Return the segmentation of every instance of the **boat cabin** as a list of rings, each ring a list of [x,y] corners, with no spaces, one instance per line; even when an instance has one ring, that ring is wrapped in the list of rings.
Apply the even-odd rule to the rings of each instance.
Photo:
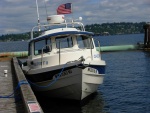
[[[49,25],[44,25],[36,26],[32,29],[31,34],[31,40],[29,41],[28,64],[29,65],[33,66],[33,68],[36,68],[40,63],[42,67],[45,62],[51,62],[51,65],[45,65],[47,68],[47,66],[58,65],[66,63],[66,59],[71,61],[76,60],[83,56],[83,57],[87,59],[92,60],[95,58],[95,60],[100,58],[99,52],[97,51],[96,50],[94,40],[92,36],[93,34],[94,33],[85,31],[83,24],[79,22],[75,22],[73,21],[69,23],[64,22],[62,23],[57,23],[59,22],[54,23],[54,18],[53,20],[52,18],[53,22],[48,24]],[[34,32],[33,32],[35,28],[39,28],[41,29],[42,27],[46,27],[49,28],[45,30],[41,30],[42,32],[42,34],[35,38],[33,36]],[[76,23],[78,26],[80,27],[76,27]]]
[[[60,49],[63,50],[72,49],[70,50],[77,49],[92,49],[93,47],[92,39],[90,35],[93,35],[90,33],[84,33],[76,31],[75,33],[74,31],[74,35],[72,32],[68,32],[67,34],[61,34],[65,32],[63,32],[57,35],[54,35],[52,34],[45,37],[43,36],[38,39],[39,38],[31,40],[29,44],[29,56],[32,55],[36,55],[34,56],[46,53],[51,52],[59,51]],[[80,34],[77,34],[78,33]]]

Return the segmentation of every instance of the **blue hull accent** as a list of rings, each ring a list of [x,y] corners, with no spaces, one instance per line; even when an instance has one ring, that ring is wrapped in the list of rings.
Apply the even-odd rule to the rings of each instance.
[[[97,69],[99,74],[105,74],[105,70],[106,66],[104,65],[105,66],[100,65],[102,66],[92,65],[90,65],[89,67]]]

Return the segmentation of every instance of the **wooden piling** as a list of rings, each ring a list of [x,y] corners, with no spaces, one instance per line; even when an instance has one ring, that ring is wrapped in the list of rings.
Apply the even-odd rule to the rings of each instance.
[[[150,23],[148,23],[143,26],[143,27],[145,31],[144,42],[144,47],[145,49],[149,49],[150,47]]]

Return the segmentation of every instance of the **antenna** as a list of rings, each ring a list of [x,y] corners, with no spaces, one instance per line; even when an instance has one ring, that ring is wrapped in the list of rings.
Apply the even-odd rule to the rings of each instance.
[[[37,10],[38,22],[39,30],[40,32],[40,24],[39,13],[38,4],[37,0],[36,0],[36,4]]]
[[[73,9],[73,4],[71,2],[71,7],[72,19],[74,18],[73,12],[74,14]]]
[[[46,1],[45,0],[44,1],[46,13],[47,18],[48,16],[47,10]]]

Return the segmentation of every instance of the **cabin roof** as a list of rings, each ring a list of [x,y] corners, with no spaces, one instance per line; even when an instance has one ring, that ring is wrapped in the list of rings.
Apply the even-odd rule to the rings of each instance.
[[[75,30],[77,31],[63,31],[59,32],[61,31],[57,32],[49,33],[50,34],[46,33],[38,37],[31,39],[30,42],[36,41],[48,38],[53,36],[64,35],[77,34],[83,35],[81,34],[86,35],[94,35],[94,33],[85,31]]]

